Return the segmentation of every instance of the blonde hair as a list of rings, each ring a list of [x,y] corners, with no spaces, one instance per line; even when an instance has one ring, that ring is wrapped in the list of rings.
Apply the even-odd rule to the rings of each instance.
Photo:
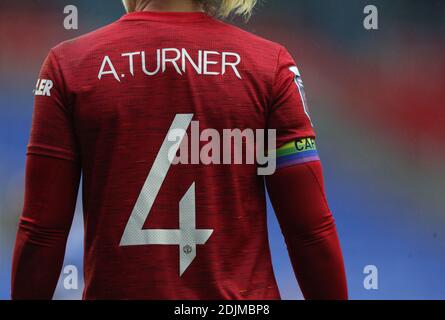
[[[207,13],[216,16],[223,18],[226,18],[232,14],[233,14],[245,17],[247,20],[252,15],[253,9],[257,2],[257,0],[195,0],[202,3]],[[151,0],[122,0],[127,11],[127,12],[131,12],[135,11],[137,6],[137,2],[141,2],[144,1],[148,3]]]
[[[206,9],[210,14],[218,16],[222,18],[225,18],[232,14],[232,13],[236,15],[242,16],[248,19],[252,15],[253,9],[257,2],[257,0],[202,0]]]

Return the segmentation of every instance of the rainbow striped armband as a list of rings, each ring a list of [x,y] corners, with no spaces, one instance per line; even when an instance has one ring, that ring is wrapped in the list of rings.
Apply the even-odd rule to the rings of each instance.
[[[282,168],[293,166],[299,164],[320,160],[316,146],[315,139],[313,138],[302,138],[288,143],[279,148],[276,152],[276,159],[277,169]]]

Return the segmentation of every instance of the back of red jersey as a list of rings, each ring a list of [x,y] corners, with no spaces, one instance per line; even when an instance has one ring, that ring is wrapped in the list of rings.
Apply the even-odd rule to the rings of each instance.
[[[272,268],[267,235],[265,195],[263,180],[255,163],[236,164],[227,162],[225,158],[205,149],[206,145],[219,141],[223,155],[224,129],[246,130],[277,129],[277,146],[297,138],[314,135],[305,104],[303,90],[295,63],[284,48],[214,19],[203,13],[166,13],[140,12],[126,15],[117,22],[82,37],[66,42],[52,49],[43,66],[36,89],[34,121],[28,152],[80,162],[83,170],[83,207],[85,226],[85,299],[276,299],[280,298]],[[185,160],[176,164],[174,157],[180,153],[186,152]]]

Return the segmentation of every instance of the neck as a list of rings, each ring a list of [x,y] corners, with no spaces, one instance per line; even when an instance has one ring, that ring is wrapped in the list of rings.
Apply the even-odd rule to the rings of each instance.
[[[171,12],[200,12],[204,11],[203,5],[200,1],[192,0],[142,0],[137,2],[136,1],[136,6],[135,11],[148,11]]]

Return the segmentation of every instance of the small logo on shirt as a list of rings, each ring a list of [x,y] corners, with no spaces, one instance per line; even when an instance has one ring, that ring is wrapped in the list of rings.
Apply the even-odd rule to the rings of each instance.
[[[312,122],[310,115],[308,106],[304,87],[301,75],[299,70],[298,67],[294,66],[289,68],[290,71],[295,75],[294,80],[298,88],[305,113],[311,122],[311,125],[313,125]]]
[[[38,79],[36,85],[35,91],[35,96],[51,96],[51,90],[53,87],[53,82],[52,80],[44,79]]]
[[[192,252],[192,247],[189,245],[187,245],[183,247],[183,249],[184,253],[189,254]]]

